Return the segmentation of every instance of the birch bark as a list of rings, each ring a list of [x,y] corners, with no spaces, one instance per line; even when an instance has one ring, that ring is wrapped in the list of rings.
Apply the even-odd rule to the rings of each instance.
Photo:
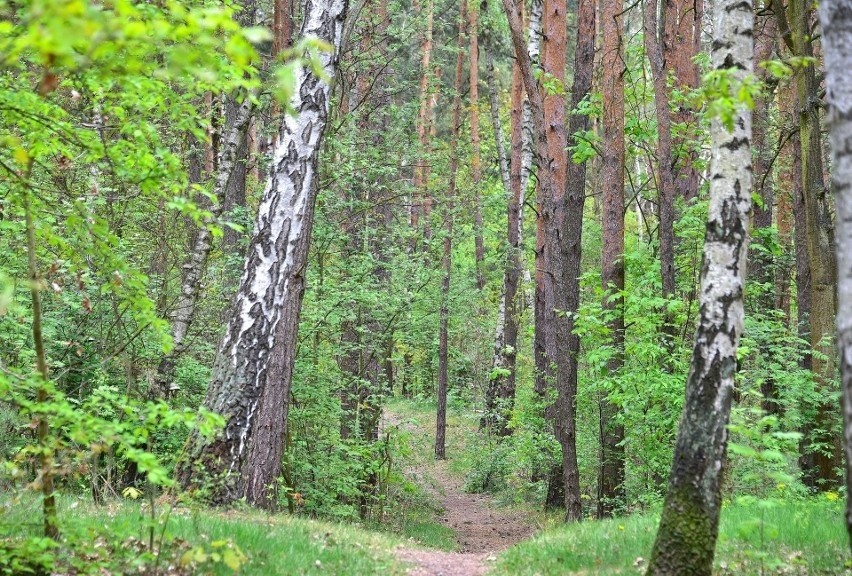
[[[261,201],[231,317],[214,363],[212,378],[204,404],[206,408],[222,415],[226,422],[224,429],[211,441],[193,433],[188,442],[185,458],[179,463],[176,476],[184,488],[198,487],[207,480],[210,500],[218,504],[229,503],[245,496],[250,503],[271,507],[275,501],[270,492],[279,473],[299,317],[304,286],[304,276],[317,188],[317,161],[329,110],[330,83],[337,64],[347,5],[346,0],[317,0],[306,4],[301,36],[319,38],[332,46],[331,52],[320,54],[322,77],[304,65],[296,73],[296,89],[290,103],[295,113],[282,119],[274,152],[272,173]],[[259,423],[275,429],[264,446],[251,448]],[[263,392],[270,386],[281,392],[271,397]]]
[[[514,194],[510,162],[506,152],[502,128],[500,123],[498,98],[492,57],[490,52],[487,57],[487,76],[492,122],[499,160],[501,177],[507,201],[507,251],[502,290],[495,333],[492,368],[487,387],[485,413],[481,421],[481,427],[489,426],[501,437],[511,433],[508,423],[515,393],[515,376],[517,337],[521,307],[518,299],[521,262],[519,240],[519,197]],[[513,122],[520,123],[520,111],[520,78],[513,73],[512,97],[513,101]],[[513,126],[513,132],[520,132],[520,126]]]
[[[686,400],[680,424],[671,473],[662,515],[648,570],[648,575],[711,575],[720,513],[720,486],[726,453],[727,429],[736,369],[736,352],[744,321],[743,292],[751,210],[752,170],[751,149],[751,112],[741,103],[734,112],[733,129],[730,133],[717,117],[711,121],[710,200],[701,274],[699,321],[686,389]],[[742,82],[753,68],[753,6],[749,0],[721,0],[714,4],[714,39],[711,57],[712,69],[727,71],[735,84]]]

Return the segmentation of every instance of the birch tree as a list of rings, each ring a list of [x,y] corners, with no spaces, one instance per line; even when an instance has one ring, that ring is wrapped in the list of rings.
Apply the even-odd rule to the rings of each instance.
[[[331,48],[318,56],[319,71],[306,64],[296,70],[295,89],[289,103],[294,113],[282,119],[273,156],[271,175],[262,198],[231,315],[215,361],[204,407],[225,417],[225,428],[211,441],[195,433],[189,439],[185,456],[179,464],[176,476],[185,489],[206,484],[211,502],[223,504],[245,497],[250,503],[270,506],[275,502],[268,493],[279,473],[292,371],[295,358],[298,324],[304,287],[305,270],[317,188],[317,161],[329,111],[330,87],[339,55],[347,6],[346,0],[318,0],[307,4],[300,36],[326,42]],[[251,450],[259,424],[272,423],[273,433],[264,435],[264,450]],[[272,386],[281,393],[273,399],[263,391]]]
[[[837,324],[844,413],[845,474],[847,494],[846,523],[852,548],[852,77],[849,73],[852,62],[852,0],[821,0],[819,11],[823,32],[823,44],[825,52],[826,83],[829,108],[828,118],[832,166],[832,184],[836,201],[836,250],[838,266],[838,291]]]
[[[681,419],[670,478],[661,519],[648,571],[648,575],[711,575],[718,531],[721,500],[720,489],[727,448],[727,429],[736,369],[736,353],[744,322],[743,294],[751,209],[752,171],[751,148],[751,113],[743,103],[736,103],[727,121],[717,116],[711,122],[710,198],[704,244],[700,286],[700,313],[686,389],[686,401]],[[741,87],[751,73],[753,62],[753,7],[751,1],[725,0],[714,3],[714,38],[711,63],[714,74],[727,76],[732,86]]]

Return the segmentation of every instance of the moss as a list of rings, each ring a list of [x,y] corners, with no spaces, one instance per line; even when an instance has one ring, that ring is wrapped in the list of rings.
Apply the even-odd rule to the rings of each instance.
[[[712,573],[713,559],[717,536],[719,511],[711,511],[705,500],[695,487],[687,485],[671,489],[667,496],[647,575],[698,576],[708,576]]]

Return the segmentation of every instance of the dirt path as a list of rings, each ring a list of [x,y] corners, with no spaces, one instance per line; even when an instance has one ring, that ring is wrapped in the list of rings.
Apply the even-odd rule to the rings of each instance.
[[[439,504],[443,511],[438,520],[455,531],[459,547],[459,552],[446,552],[402,547],[396,551],[398,558],[412,564],[407,573],[411,576],[478,576],[484,574],[496,558],[497,553],[517,542],[531,536],[534,530],[529,521],[515,510],[511,512],[497,508],[492,498],[486,495],[472,494],[464,492],[462,480],[450,472],[446,460],[429,464],[416,472],[419,477],[431,479],[423,485]],[[391,414],[387,418],[396,425],[399,421]]]

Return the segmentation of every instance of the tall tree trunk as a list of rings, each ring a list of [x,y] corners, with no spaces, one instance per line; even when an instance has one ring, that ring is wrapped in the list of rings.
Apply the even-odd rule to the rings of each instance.
[[[603,53],[602,60],[603,118],[602,161],[602,281],[604,292],[603,310],[608,311],[611,319],[608,326],[614,352],[607,366],[609,376],[616,376],[623,368],[624,338],[624,305],[622,295],[625,283],[624,258],[624,96],[623,0],[604,0],[602,10]],[[617,422],[617,408],[606,395],[600,401],[600,459],[599,464],[597,514],[599,518],[611,516],[623,498],[625,466],[622,442],[624,437],[623,427]]]
[[[421,216],[423,216],[424,236],[428,240],[431,235],[429,216],[431,212],[432,201],[428,188],[430,169],[430,148],[431,121],[435,100],[431,93],[433,73],[431,63],[433,42],[434,0],[426,0],[426,27],[421,44],[421,71],[419,101],[420,105],[417,123],[417,132],[421,155],[414,168],[413,181],[414,190],[410,208],[410,225],[414,234],[410,248],[416,250]]]
[[[171,317],[173,349],[162,357],[157,370],[155,396],[161,397],[166,395],[170,388],[176,361],[185,348],[184,340],[195,317],[196,304],[202,287],[202,280],[212,246],[213,236],[210,228],[220,216],[226,201],[226,192],[235,185],[233,181],[238,171],[239,152],[245,141],[245,136],[253,109],[252,98],[246,95],[241,103],[234,102],[228,105],[235,107],[232,122],[226,123],[226,130],[219,139],[217,169],[213,192],[215,202],[210,211],[211,215],[203,224],[195,235],[193,244],[186,261],[182,267],[182,279],[180,293]],[[234,99],[228,96],[229,102]],[[243,186],[245,176],[243,171]]]
[[[500,166],[501,178],[507,200],[507,250],[502,292],[495,337],[493,361],[486,394],[486,408],[480,426],[489,426],[499,437],[508,435],[512,432],[508,425],[515,394],[516,353],[519,322],[522,308],[518,298],[521,267],[519,239],[520,158],[521,154],[522,90],[520,75],[513,66],[512,103],[512,159],[507,156],[499,114],[499,107],[493,60],[490,52],[487,57],[487,77],[492,121]]]
[[[574,313],[580,306],[580,274],[583,218],[585,199],[586,164],[569,162],[567,168],[567,181],[566,188],[563,257],[565,261],[563,274],[564,310],[569,311],[565,316],[563,329],[566,340],[564,383],[557,398],[558,418],[565,423],[566,440],[563,444],[563,485],[566,492],[565,499],[570,520],[577,509],[576,496],[567,492],[579,487],[576,448],[576,410],[575,403],[578,381],[578,361],[580,350],[580,338],[574,331]],[[580,104],[590,94],[594,70],[595,36],[586,32],[595,29],[596,21],[595,0],[579,0],[577,7],[577,33],[574,54],[574,76],[572,90],[571,111],[577,110]],[[567,143],[569,148],[580,144],[574,135],[584,133],[589,128],[589,117],[583,114],[576,114],[572,112],[569,117]],[[569,505],[575,509],[572,514]]]
[[[828,115],[832,168],[832,184],[836,200],[837,220],[836,240],[838,271],[838,301],[837,320],[838,344],[842,385],[842,401],[844,416],[844,434],[847,501],[846,510],[846,524],[852,550],[852,76],[848,73],[852,65],[852,0],[821,0],[819,12],[823,33],[823,45],[825,52],[826,84],[829,109]]]
[[[543,255],[539,259],[543,289],[543,306],[540,313],[543,320],[535,329],[543,331],[547,370],[544,376],[553,382],[557,391],[556,436],[562,446],[566,512],[567,520],[579,520],[582,516],[576,448],[575,396],[577,388],[570,385],[571,362],[569,344],[571,332],[570,318],[575,310],[569,308],[569,291],[566,285],[565,255],[570,251],[565,233],[567,205],[565,201],[566,167],[565,149],[567,145],[564,122],[564,97],[554,94],[543,97],[541,88],[534,78],[532,64],[523,36],[523,24],[513,0],[503,0],[517,59],[527,92],[535,131],[539,189],[540,218],[544,241],[536,250]],[[545,3],[543,20],[544,36],[550,44],[544,47],[544,70],[555,77],[564,79],[566,20],[566,6],[564,2]]]
[[[482,181],[480,149],[479,112],[479,53],[478,30],[479,5],[474,2],[468,8],[469,21],[468,26],[468,32],[470,41],[469,68],[470,131],[471,139],[471,175],[473,190],[473,205],[476,275],[477,287],[481,290],[485,287],[484,261],[483,219],[481,201],[481,179]]]
[[[752,189],[751,158],[751,114],[745,105],[739,104],[734,112],[733,130],[729,132],[717,117],[711,120],[710,200],[704,245],[700,287],[700,313],[691,365],[686,387],[686,400],[679,428],[671,474],[659,527],[648,570],[648,575],[711,575],[721,507],[720,487],[726,455],[727,429],[736,369],[736,353],[744,321],[743,296]],[[744,80],[753,68],[753,17],[751,1],[725,0],[714,4],[714,39],[711,63],[714,70],[727,70],[735,86]]]
[[[290,103],[295,115],[284,117],[279,128],[271,177],[260,203],[255,229],[248,249],[242,279],[234,302],[234,310],[217,355],[204,407],[225,417],[225,428],[211,440],[193,432],[188,442],[185,456],[178,464],[176,477],[185,489],[204,484],[213,477],[210,500],[221,505],[245,497],[249,503],[272,508],[276,503],[275,481],[280,471],[285,426],[312,221],[317,189],[317,162],[330,104],[330,78],[334,78],[347,6],[346,0],[319,0],[308,5],[301,30],[302,37],[314,37],[329,44],[332,50],[320,56],[321,70],[301,66],[296,73],[296,89]]]
[[[780,85],[777,97],[780,118],[781,136],[784,140],[778,153],[779,165],[777,184],[777,225],[782,254],[790,254],[793,250],[794,225],[793,202],[794,196],[801,188],[800,165],[797,169],[797,157],[799,153],[799,144],[796,138],[797,132],[791,127],[794,123],[789,121],[793,114],[795,94],[789,82]],[[781,266],[776,273],[776,308],[784,311],[787,327],[791,326],[791,288],[793,273],[788,266]]]
[[[658,131],[657,147],[658,177],[657,185],[659,206],[658,216],[659,222],[659,252],[661,271],[662,292],[665,299],[675,296],[676,284],[674,249],[674,202],[676,193],[675,180],[675,166],[672,145],[671,114],[667,81],[667,71],[659,37],[660,33],[658,25],[658,0],[649,0],[645,6],[644,21],[644,35],[646,51],[652,73]],[[670,314],[666,313],[664,332],[669,340],[668,345],[672,346],[676,331]]]
[[[663,53],[666,68],[674,72],[675,88],[685,93],[697,88],[700,81],[698,67],[693,58],[700,53],[703,12],[703,0],[674,0],[663,3],[664,40]],[[678,166],[677,171],[676,188],[687,201],[697,197],[699,186],[699,175],[693,164],[698,156],[692,145],[698,128],[696,115],[686,102],[682,102],[674,112],[673,121],[686,127],[681,135],[674,139],[674,149],[682,151],[675,160]]]
[[[450,170],[446,202],[446,228],[443,244],[441,293],[439,327],[439,364],[435,454],[436,459],[446,459],[446,407],[448,383],[448,341],[449,297],[452,263],[452,239],[458,164],[458,142],[461,123],[461,115],[462,103],[461,92],[463,73],[463,53],[465,26],[467,19],[467,0],[461,0],[458,28],[458,49],[455,69],[454,84],[452,128],[449,147]]]
[[[830,432],[838,420],[836,406],[828,400],[836,388],[835,348],[831,342],[835,327],[835,302],[836,264],[833,247],[833,233],[823,173],[822,138],[820,124],[820,88],[813,62],[809,61],[804,66],[797,68],[795,75],[797,95],[804,205],[807,230],[806,241],[810,271],[811,290],[810,341],[813,349],[820,353],[812,357],[812,369],[826,400],[816,406],[815,425],[806,426],[804,446],[806,451],[801,460],[805,482],[812,487],[827,490],[836,487],[840,480],[836,473],[841,465],[841,451],[839,439]],[[780,0],[773,0],[772,5],[784,43],[794,56],[809,58],[814,56],[811,26],[811,5],[803,0],[790,0],[785,8]],[[820,445],[820,449],[809,448],[814,444]]]
[[[546,254],[537,248],[545,242],[544,219],[536,217],[535,276],[533,302],[535,327],[533,341],[533,351],[535,370],[535,392],[543,403],[547,397],[547,391],[555,384],[548,378],[549,366],[545,343],[545,266],[543,262]],[[537,136],[530,99],[523,100],[522,153],[520,161],[518,245],[523,248],[522,226],[525,195],[532,168],[534,158],[537,153]],[[543,7],[542,0],[531,0],[530,7],[529,36],[527,51],[532,66],[540,69]],[[561,459],[547,471],[547,494],[545,504],[546,509],[565,508],[565,489],[563,479],[563,467]],[[544,416],[548,424],[555,427],[556,406],[546,406]],[[515,64],[523,86],[525,82],[516,58]],[[518,6],[518,15],[522,22],[523,9]],[[539,196],[541,191],[539,182]],[[536,159],[537,164],[541,157]]]
[[[565,126],[565,93],[561,90],[555,92],[544,89],[540,78],[539,90],[543,93],[545,127],[548,151],[546,164],[538,163],[538,172],[550,171],[553,177],[552,190],[539,189],[536,253],[540,257],[536,268],[541,270],[541,298],[537,303],[541,308],[541,316],[544,347],[544,377],[557,391],[557,400],[553,405],[545,408],[545,420],[551,425],[562,450],[562,459],[558,470],[555,466],[549,473],[548,495],[553,498],[561,495],[567,518],[579,521],[581,507],[572,502],[568,504],[569,493],[574,491],[565,484],[566,474],[574,475],[574,462],[565,467],[565,454],[576,449],[568,444],[573,440],[571,406],[564,405],[564,383],[565,369],[568,359],[563,345],[567,343],[568,333],[560,333],[557,324],[567,308],[557,305],[557,297],[566,296],[560,292],[565,279],[560,267],[564,264],[561,241],[565,231],[565,191],[567,180],[567,142]],[[567,53],[567,2],[563,0],[543,0],[541,24],[541,65],[544,74],[564,85]],[[557,482],[562,483],[559,488],[554,487]]]
[[[755,99],[755,105],[753,111],[754,173],[754,195],[762,201],[754,208],[754,228],[752,236],[758,238],[766,237],[772,226],[774,197],[772,171],[772,157],[773,153],[769,136],[770,128],[770,105],[774,99],[774,86],[769,83],[771,77],[761,63],[771,59],[777,39],[776,19],[759,7],[756,18],[755,51],[755,73],[763,88],[761,92]],[[755,284],[759,283],[759,296],[753,300],[756,311],[766,314],[773,310],[775,303],[774,285],[773,262],[770,250],[762,251],[752,250],[750,280]],[[767,414],[781,414],[777,387],[774,378],[768,377],[761,383],[762,407]],[[771,355],[773,350],[769,349],[766,354]]]

